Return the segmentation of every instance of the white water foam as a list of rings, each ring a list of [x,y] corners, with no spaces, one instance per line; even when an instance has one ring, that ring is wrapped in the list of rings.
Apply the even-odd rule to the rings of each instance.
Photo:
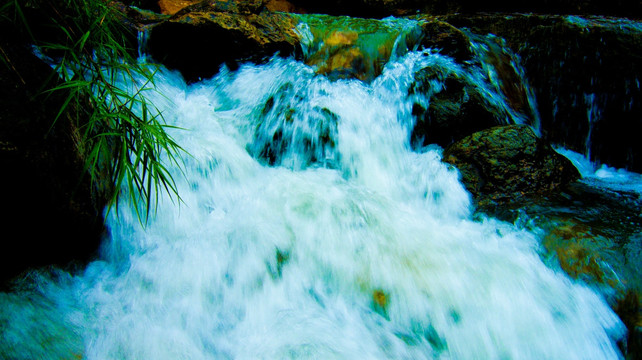
[[[157,76],[158,92],[148,94],[170,124],[186,129],[171,132],[186,150],[184,175],[172,168],[183,202],[179,206],[162,197],[158,212],[143,229],[132,210],[123,205],[118,216],[112,212],[107,219],[110,233],[103,246],[102,256],[77,277],[63,273],[35,278],[30,290],[0,295],[0,357],[15,359],[569,359],[620,359],[615,341],[623,336],[624,327],[602,299],[588,288],[545,266],[538,255],[539,247],[535,234],[492,219],[473,221],[470,197],[459,182],[456,170],[440,162],[440,149],[412,152],[408,142],[412,126],[411,101],[406,97],[414,72],[432,60],[420,53],[412,53],[392,64],[371,85],[355,81],[330,82],[303,64],[279,58],[261,66],[245,65],[235,72],[224,70],[214,78],[188,87],[177,75],[163,71]],[[300,109],[323,108],[337,117],[332,167],[288,161],[298,152],[293,150],[278,166],[269,166],[249,154],[265,115],[265,103],[287,84],[293,95],[288,99]],[[292,124],[284,119],[283,126],[303,124],[307,111],[299,112]],[[297,134],[310,134],[306,131],[291,131],[293,143]]]
[[[637,193],[639,197],[642,196],[642,174],[629,171],[625,169],[612,167],[605,164],[596,164],[589,160],[586,156],[568,149],[559,147],[554,149],[569,159],[573,163],[580,173],[584,181],[598,187],[607,189]]]

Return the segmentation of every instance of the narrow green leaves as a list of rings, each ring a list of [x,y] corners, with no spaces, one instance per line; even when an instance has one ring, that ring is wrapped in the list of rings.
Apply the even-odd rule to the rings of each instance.
[[[161,197],[167,193],[172,201],[180,199],[175,181],[165,163],[180,165],[179,154],[183,151],[167,132],[168,128],[159,110],[144,96],[153,86],[154,72],[140,65],[134,57],[135,52],[128,48],[127,31],[122,24],[123,15],[105,0],[50,0],[38,3],[37,7],[49,17],[48,24],[36,24],[40,29],[49,27],[51,31],[46,40],[37,39],[39,32],[33,31],[18,0],[10,0],[0,7],[0,16],[13,16],[40,49],[54,60],[60,79],[46,87],[45,94],[61,93],[65,96],[54,123],[65,116],[73,121],[79,150],[84,158],[86,170],[99,193],[109,195],[108,211],[115,207],[117,213],[122,190],[127,191],[126,197],[131,201],[141,223],[146,222]],[[130,85],[140,80],[141,75],[143,80],[139,90],[132,92],[128,90]]]

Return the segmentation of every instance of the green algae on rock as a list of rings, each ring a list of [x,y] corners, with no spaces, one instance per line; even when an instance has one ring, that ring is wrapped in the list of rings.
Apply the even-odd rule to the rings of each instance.
[[[477,200],[492,201],[518,198],[526,194],[544,194],[579,178],[579,173],[570,161],[556,152],[545,142],[538,137],[529,125],[509,125],[495,127],[477,132],[457,142],[445,149],[443,156],[444,161],[457,167],[461,174],[461,181]]]

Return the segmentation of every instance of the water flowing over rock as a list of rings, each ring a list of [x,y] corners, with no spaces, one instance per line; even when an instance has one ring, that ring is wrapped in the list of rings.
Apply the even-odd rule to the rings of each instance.
[[[520,55],[527,77],[535,91],[541,120],[543,137],[552,143],[561,145],[589,156],[592,160],[638,171],[642,170],[642,144],[637,137],[642,131],[642,90],[639,83],[642,76],[642,70],[639,65],[642,60],[642,26],[639,22],[623,19],[594,17],[518,15],[508,16],[489,15],[469,16],[449,15],[445,20],[459,27],[466,27],[480,34],[493,33],[506,39],[508,45]]]
[[[420,45],[426,48],[431,48],[438,49],[441,54],[449,56],[459,63],[469,60],[474,56],[470,46],[470,39],[465,33],[453,26],[445,22],[430,16],[420,16],[416,18],[421,22],[422,37]]]
[[[434,50],[445,58],[417,72],[409,95],[415,99],[413,113],[418,119],[411,135],[413,144],[419,147],[434,143],[445,147],[476,131],[503,124],[529,124],[538,130],[540,123],[533,92],[525,76],[518,57],[506,45],[503,40],[492,35],[482,36],[471,33],[467,34],[445,23],[432,21],[423,24],[424,36],[422,43],[426,47]]]
[[[346,17],[334,17],[323,15],[308,15],[299,17],[303,25],[297,29],[302,39],[304,58],[305,63],[315,68],[317,73],[324,75],[333,80],[344,79],[358,79],[366,82],[370,82],[380,75],[384,67],[391,59],[395,59],[403,55],[416,46],[422,35],[421,30],[414,21],[399,19],[362,19]]]
[[[321,5],[368,14],[410,14],[415,9],[472,9],[480,3],[401,0],[327,2],[219,1],[192,3],[170,16],[138,12],[136,25],[152,31],[139,34],[154,60],[182,73],[159,67],[148,96],[170,125],[168,129],[189,154],[167,165],[182,198],[179,204],[161,195],[156,213],[143,228],[135,215],[139,205],[121,197],[121,211],[107,215],[108,231],[98,259],[74,276],[61,270],[33,273],[18,292],[0,293],[0,358],[17,359],[47,358],[236,359],[272,358],[465,359],[479,358],[574,359],[619,359],[640,347],[639,261],[641,232],[640,193],[622,193],[604,208],[604,189],[588,207],[583,203],[596,188],[575,181],[580,175],[571,162],[550,147],[553,121],[540,121],[532,85],[538,85],[537,96],[545,94],[534,70],[545,60],[529,47],[540,41],[524,27],[515,33],[487,31],[499,24],[486,18],[414,16],[407,18],[364,19],[276,13],[280,9],[302,13]],[[541,205],[556,197],[570,201],[559,206],[565,217],[545,219],[523,202]],[[609,215],[626,223],[612,233],[597,228],[596,219],[623,201],[628,205]],[[0,155],[14,156],[18,141],[0,136]],[[149,85],[142,77],[121,88],[136,92]],[[586,109],[589,122],[603,111],[596,105]],[[581,98],[593,104],[602,97],[596,90]],[[599,129],[590,127],[586,143],[593,144]],[[175,12],[169,7],[183,2],[162,0],[165,13]],[[582,25],[586,19],[564,17],[564,21]],[[602,35],[592,24],[581,31]],[[544,66],[541,74],[562,74]],[[627,344],[624,324],[630,330]]]
[[[530,127],[526,125],[513,125],[492,128],[475,133],[453,144],[444,151],[444,161],[457,167],[462,175],[462,181],[475,198],[486,201],[507,200],[518,198],[525,195],[544,194],[565,185],[578,178],[580,174],[570,161],[556,152],[545,142],[536,136]]]

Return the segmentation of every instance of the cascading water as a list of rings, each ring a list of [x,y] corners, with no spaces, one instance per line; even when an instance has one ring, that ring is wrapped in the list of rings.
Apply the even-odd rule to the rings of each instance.
[[[415,72],[429,65],[449,63],[431,51],[415,51],[388,63],[381,74],[369,84],[355,80],[331,81],[298,61],[276,58],[263,65],[245,65],[233,72],[224,69],[214,78],[187,86],[177,74],[162,70],[156,77],[157,89],[147,94],[170,124],[184,129],[171,133],[190,155],[184,157],[184,169],[171,168],[182,198],[180,205],[161,197],[156,215],[142,228],[130,203],[107,216],[109,235],[105,240],[101,257],[76,276],[57,271],[49,275],[37,274],[22,292],[0,294],[0,357],[11,359],[279,359],[286,358],[403,359],[619,359],[616,341],[624,335],[624,327],[598,294],[542,263],[536,233],[494,219],[473,217],[470,197],[458,180],[457,171],[441,162],[440,148],[427,147],[413,152],[409,140],[413,125],[412,100],[407,94]]]

